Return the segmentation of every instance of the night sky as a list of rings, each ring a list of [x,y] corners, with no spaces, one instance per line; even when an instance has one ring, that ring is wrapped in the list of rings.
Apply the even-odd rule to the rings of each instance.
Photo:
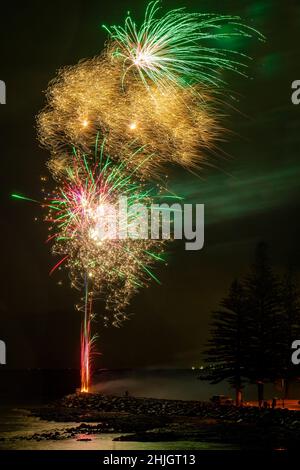
[[[93,327],[99,332],[98,350],[104,354],[97,359],[97,366],[110,368],[159,366],[188,367],[201,361],[201,352],[207,340],[210,313],[225,293],[233,279],[244,275],[251,264],[256,243],[261,240],[268,242],[276,269],[281,273],[291,259],[298,270],[300,266],[299,234],[300,184],[300,107],[291,103],[291,82],[300,78],[300,50],[299,46],[300,12],[299,0],[285,2],[272,0],[184,0],[165,0],[162,5],[167,9],[183,6],[195,11],[237,14],[268,37],[266,43],[250,40],[237,41],[233,46],[242,49],[253,58],[249,70],[250,80],[231,74],[226,77],[231,89],[225,96],[223,125],[231,131],[226,133],[226,142],[219,144],[219,155],[203,168],[198,177],[174,168],[170,177],[170,187],[189,202],[205,203],[205,247],[199,252],[185,252],[183,243],[174,243],[168,251],[168,267],[161,266],[156,273],[162,281],[162,286],[153,284],[134,298],[129,310],[134,316],[120,328],[103,329],[100,322]],[[47,228],[42,222],[42,212],[37,205],[10,199],[10,193],[17,192],[39,199],[41,192],[40,177],[47,174],[45,163],[49,155],[37,142],[34,118],[44,104],[47,85],[60,67],[77,63],[80,59],[97,55],[102,49],[106,37],[100,25],[122,23],[128,8],[140,19],[147,3],[143,0],[112,1],[90,0],[30,1],[16,5],[11,1],[1,6],[0,77],[7,85],[7,104],[0,107],[2,261],[1,265],[0,336],[7,344],[7,368],[56,368],[79,367],[80,314],[73,309],[79,294],[70,288],[67,274],[62,271],[49,278],[49,271],[55,262],[46,243]],[[95,311],[102,312],[100,303]]]

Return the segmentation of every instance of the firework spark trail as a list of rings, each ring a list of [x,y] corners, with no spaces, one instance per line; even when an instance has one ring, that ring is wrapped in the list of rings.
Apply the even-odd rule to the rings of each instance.
[[[92,344],[93,340],[91,336],[91,323],[92,303],[92,299],[89,299],[88,280],[87,274],[85,274],[85,294],[84,313],[84,317],[82,322],[81,333],[81,392],[88,392],[90,387],[91,361],[91,352]]]
[[[144,84],[148,87],[149,80],[163,87],[169,82],[181,87],[195,83],[207,84],[211,86],[219,86],[225,82],[218,76],[220,70],[230,70],[245,76],[245,61],[247,55],[223,48],[207,46],[208,41],[230,40],[234,37],[256,37],[261,40],[265,39],[258,31],[242,23],[240,17],[229,15],[189,13],[183,8],[171,10],[159,18],[157,16],[160,0],[151,1],[146,10],[144,22],[139,28],[128,12],[124,26],[103,26],[108,32],[115,43],[115,56],[122,58],[125,72],[123,78],[131,69],[135,69]]]

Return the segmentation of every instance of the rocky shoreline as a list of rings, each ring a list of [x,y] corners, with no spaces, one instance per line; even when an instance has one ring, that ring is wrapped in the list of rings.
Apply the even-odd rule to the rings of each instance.
[[[85,394],[77,393],[66,397],[41,408],[31,410],[31,415],[47,421],[63,423],[81,423],[76,426],[66,427],[62,430],[31,435],[23,438],[29,440],[56,440],[74,438],[78,440],[91,440],[93,435],[100,434],[121,434],[114,440],[125,441],[154,442],[177,441],[185,441],[225,443],[234,444],[241,448],[297,448],[300,443],[300,412],[283,409],[260,409],[253,407],[238,408],[234,406],[218,406],[207,402],[155,399],[130,397],[111,396],[99,394]]]

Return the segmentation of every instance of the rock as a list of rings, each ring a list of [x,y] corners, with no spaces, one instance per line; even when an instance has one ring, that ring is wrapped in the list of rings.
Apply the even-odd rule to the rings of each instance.
[[[64,422],[78,422],[78,426],[71,427],[61,432],[53,432],[47,439],[63,439],[69,437],[75,437],[81,434],[118,433],[134,433],[137,439],[145,439],[144,434],[148,431],[158,430],[171,433],[172,439],[176,440],[178,435],[185,437],[193,431],[192,439],[208,440],[215,442],[264,442],[270,435],[270,442],[276,439],[281,441],[300,440],[300,412],[277,409],[260,409],[253,407],[236,408],[235,406],[219,406],[206,402],[174,400],[166,400],[143,398],[112,396],[107,396],[100,394],[74,394],[66,397],[38,410],[34,410],[32,414],[46,420]],[[41,439],[40,435],[35,434],[32,440]],[[201,424],[205,420],[210,421],[209,425]],[[178,426],[174,437],[174,425]],[[194,422],[201,423],[196,426]]]

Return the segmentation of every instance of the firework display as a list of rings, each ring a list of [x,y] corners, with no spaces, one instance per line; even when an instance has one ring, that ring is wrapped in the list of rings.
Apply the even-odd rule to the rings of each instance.
[[[99,294],[104,299],[107,311],[114,314],[113,322],[117,324],[124,316],[124,311],[133,293],[140,287],[145,285],[149,277],[156,278],[148,267],[156,260],[162,259],[160,255],[162,244],[150,238],[136,238],[129,236],[132,228],[134,230],[138,214],[129,209],[140,204],[147,209],[156,195],[156,189],[134,178],[134,172],[127,169],[125,163],[114,164],[106,154],[102,144],[99,154],[92,158],[74,149],[68,160],[68,165],[62,178],[48,203],[49,209],[47,220],[51,225],[51,233],[50,238],[53,242],[53,252],[60,255],[61,259],[68,268],[73,286],[80,289],[88,280],[90,295]],[[118,228],[109,223],[107,209],[113,209]],[[120,215],[120,204],[126,197],[126,218]],[[101,234],[98,229],[102,217],[107,225]]]
[[[62,69],[50,84],[46,94],[47,105],[38,117],[38,133],[40,142],[52,153],[47,165],[57,185],[43,204],[49,209],[46,219],[50,226],[54,254],[60,257],[52,272],[61,265],[68,268],[72,285],[84,294],[78,308],[83,314],[81,337],[81,391],[89,392],[91,371],[91,357],[95,338],[91,331],[95,300],[102,299],[106,309],[104,320],[118,326],[126,317],[126,309],[134,293],[151,279],[156,279],[151,266],[157,261],[163,261],[163,242],[149,238],[113,237],[107,232],[105,237],[98,237],[97,226],[107,203],[117,212],[120,197],[126,197],[130,207],[140,203],[147,207],[158,197],[159,189],[152,182],[166,175],[168,164],[174,163],[190,170],[201,167],[210,152],[216,152],[216,143],[223,133],[218,107],[221,87],[224,83],[222,72],[227,69],[245,76],[246,56],[220,46],[220,42],[235,37],[262,37],[257,31],[244,25],[237,16],[189,13],[182,9],[173,10],[158,18],[159,2],[153,1],[147,8],[144,21],[140,28],[128,14],[124,26],[105,27],[110,36],[105,49],[99,56],[81,61],[76,65]],[[119,216],[116,220],[126,234],[135,224],[134,215],[125,221]]]
[[[216,46],[212,47],[209,41],[227,40],[237,36],[251,37],[254,35],[261,39],[264,37],[257,31],[241,22],[241,18],[237,16],[199,13],[187,13],[184,8],[172,10],[158,18],[157,15],[160,8],[160,1],[152,1],[147,7],[143,24],[139,28],[129,13],[125,20],[125,26],[103,27],[108,31],[113,42],[112,47],[113,55],[121,60],[124,72],[123,79],[132,69],[147,87],[151,81],[163,88],[171,82],[176,86],[184,86],[198,83],[218,86],[224,82],[219,75],[220,70],[228,69],[244,75],[246,66],[242,59],[242,54]]]
[[[192,169],[203,161],[206,151],[213,148],[215,141],[221,133],[220,125],[208,90],[204,88],[199,94],[195,94],[195,88],[175,88],[170,82],[163,90],[152,83],[146,92],[143,82],[127,75],[122,86],[122,60],[105,55],[84,61],[73,67],[63,69],[47,91],[48,107],[39,115],[39,129],[40,141],[53,152],[53,161],[61,159],[61,152],[69,147],[70,143],[87,153],[91,152],[97,133],[105,136],[107,148],[113,160],[126,159],[132,167],[142,164],[140,172],[146,177],[153,179],[165,173],[167,163],[173,162]]]
[[[55,167],[53,174],[58,186],[44,199],[42,206],[49,210],[45,220],[50,224],[48,241],[53,243],[53,253],[61,258],[51,270],[51,274],[62,266],[66,266],[70,274],[72,286],[85,294],[77,306],[77,310],[83,313],[81,336],[81,391],[85,392],[89,391],[92,352],[97,335],[91,334],[91,324],[94,317],[93,308],[94,300],[101,300],[105,307],[106,313],[102,315],[105,325],[119,326],[126,318],[125,309],[134,293],[140,288],[147,286],[149,279],[159,282],[150,267],[156,262],[163,262],[164,241],[152,240],[145,232],[143,237],[139,236],[139,212],[133,208],[142,207],[150,212],[152,203],[159,197],[160,188],[147,184],[135,176],[136,169],[130,171],[125,160],[115,165],[105,151],[105,141],[101,142],[97,140],[93,156],[84,154],[74,148],[70,154],[64,154],[63,165],[59,168]],[[34,201],[16,194],[12,197]],[[121,213],[122,204],[127,204]],[[103,231],[99,230],[103,221]]]
[[[89,153],[98,132],[106,138],[108,151],[113,159],[128,158],[134,167],[147,158],[141,169],[145,176],[152,179],[165,172],[167,163],[176,163],[189,169],[201,166],[210,151],[214,152],[216,143],[222,134],[222,127],[218,116],[219,86],[223,84],[222,73],[226,69],[245,75],[245,55],[219,47],[209,47],[209,41],[216,43],[221,40],[229,40],[235,37],[260,36],[255,30],[242,24],[238,17],[225,15],[188,14],[184,9],[174,10],[157,19],[158,1],[149,3],[144,22],[139,29],[129,15],[125,21],[125,27],[114,26],[107,29],[110,35],[106,48],[100,56],[82,61],[77,65],[62,69],[47,91],[48,105],[39,116],[38,125],[40,141],[53,152],[54,157],[71,144]],[[139,151],[132,160],[131,155],[143,146],[143,152]]]

